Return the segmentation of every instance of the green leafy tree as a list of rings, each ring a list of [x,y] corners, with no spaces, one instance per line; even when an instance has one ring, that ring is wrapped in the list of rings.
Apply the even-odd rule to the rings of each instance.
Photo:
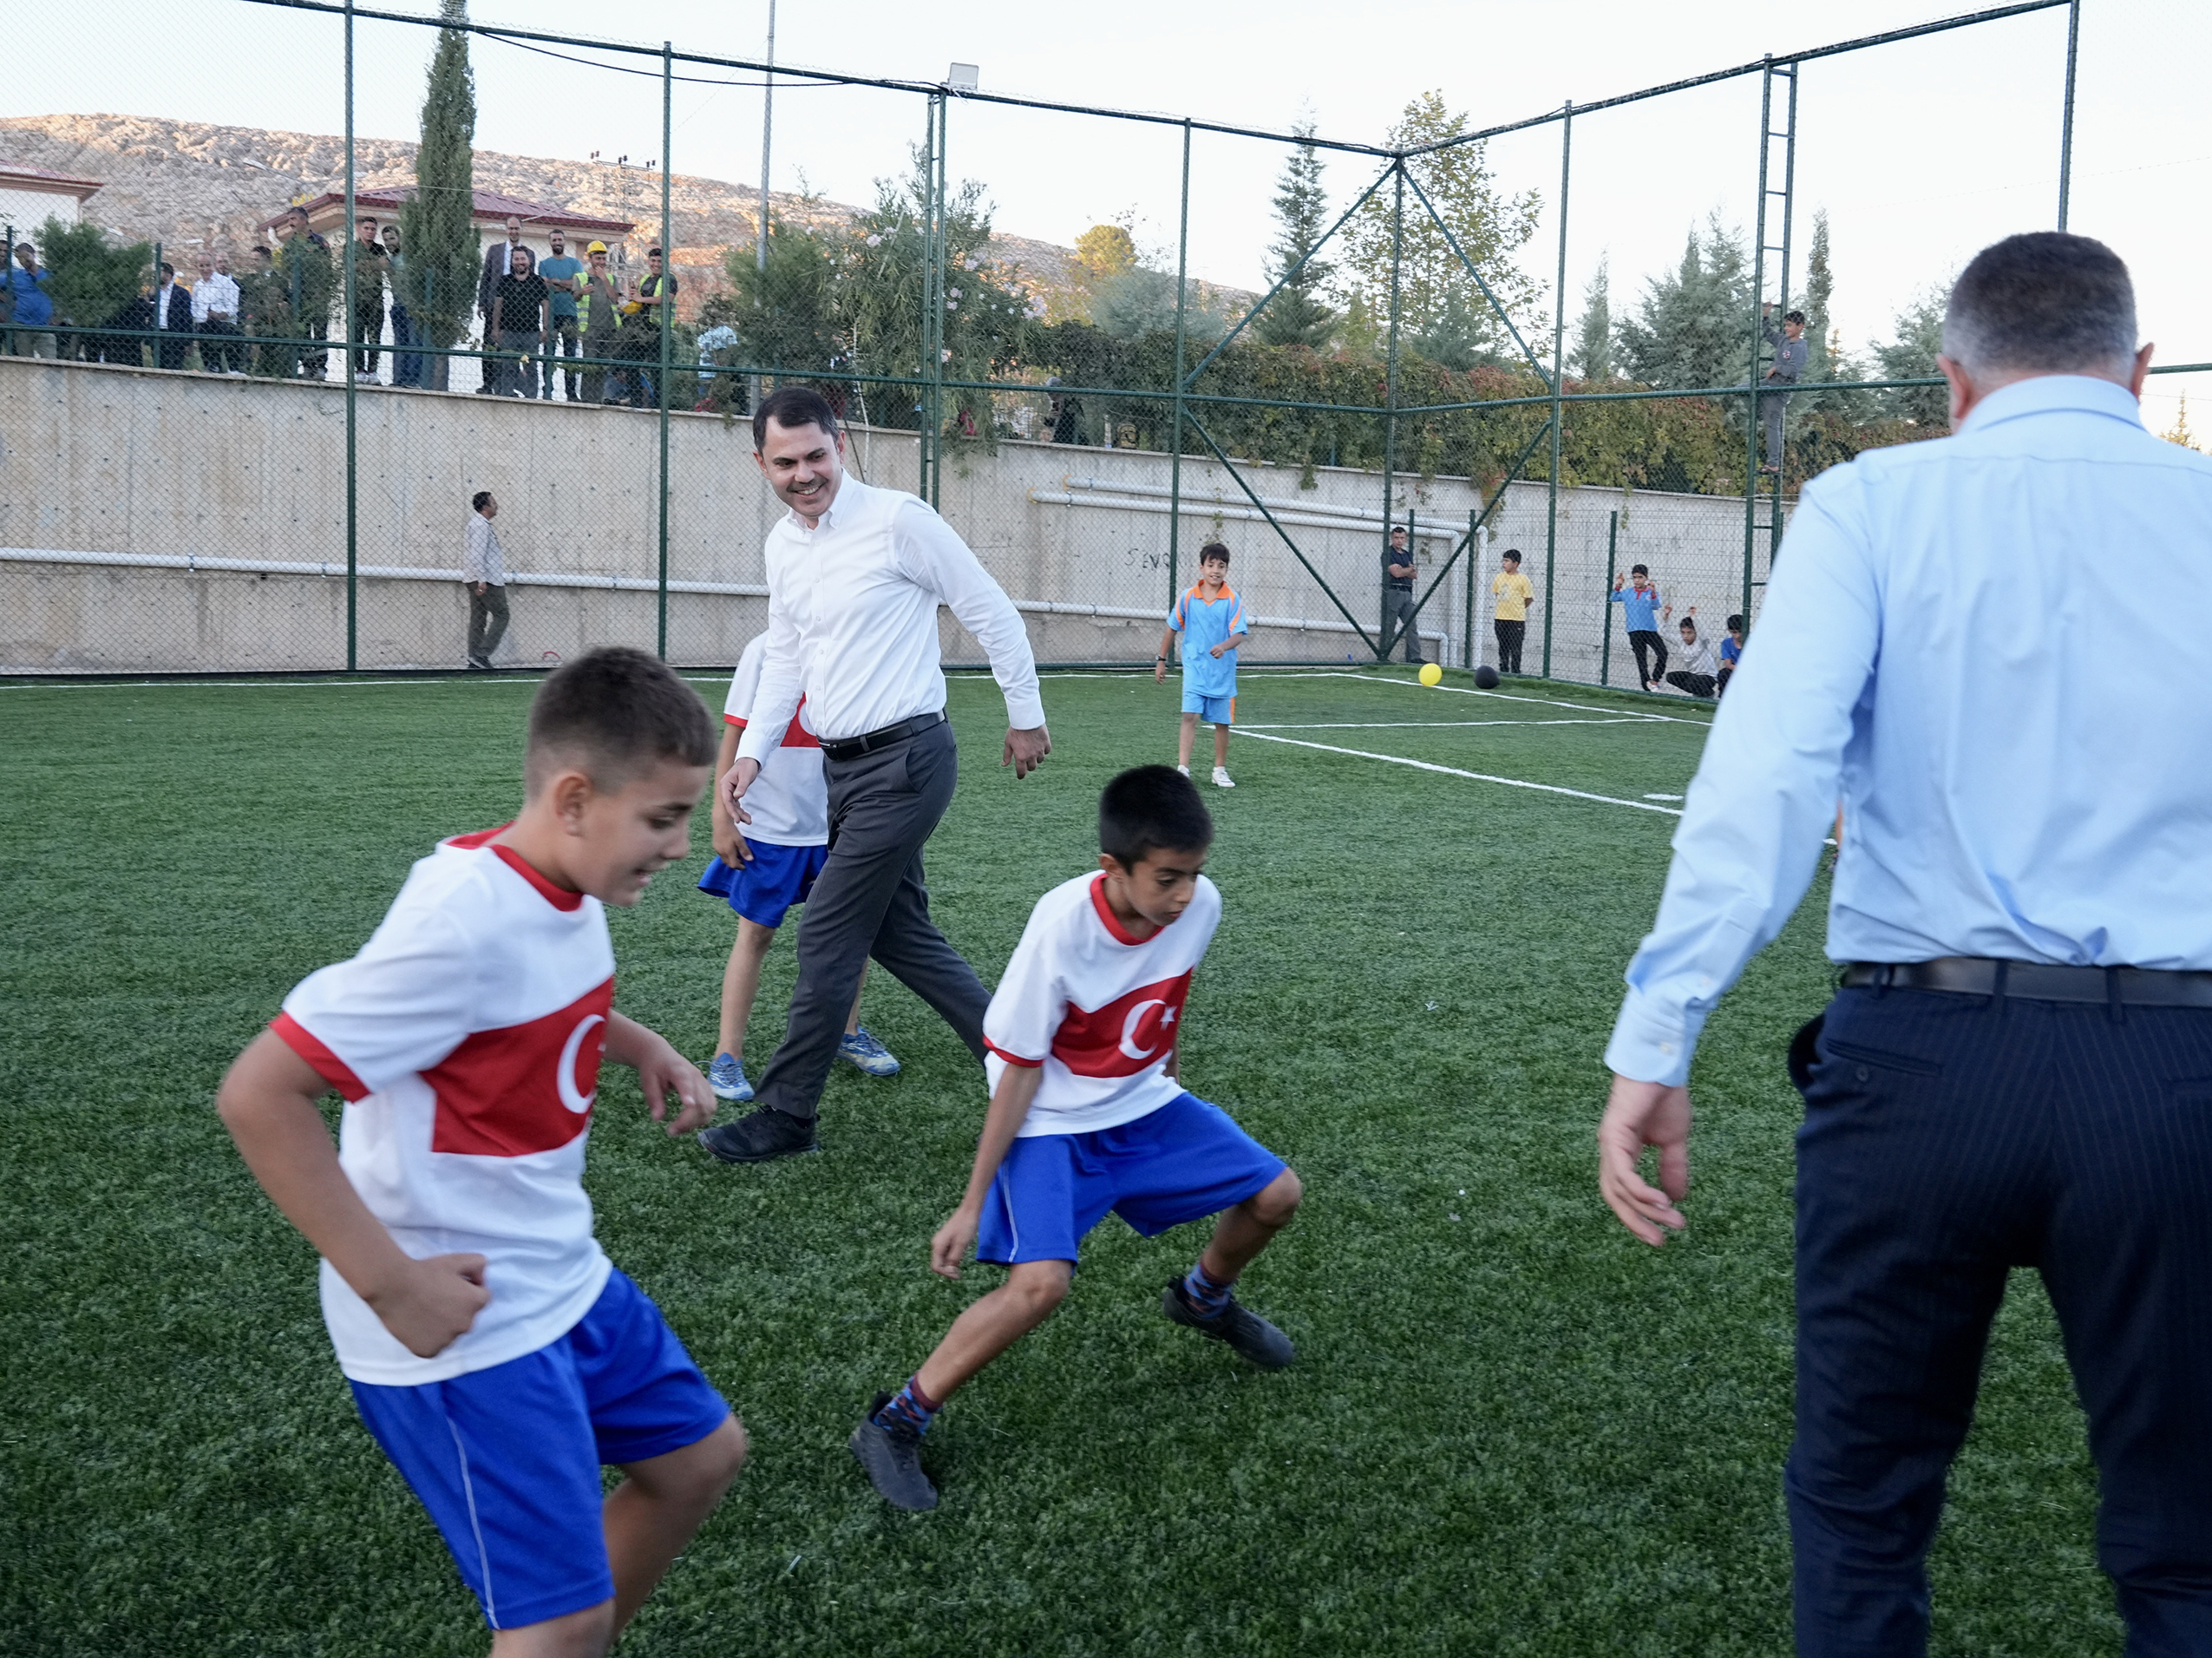
[[[1688,233],[1682,261],[1672,275],[1650,280],[1634,314],[1623,318],[1618,333],[1622,360],[1632,378],[1656,388],[1744,384],[1749,359],[1751,307],[1751,281],[1741,238],[1716,218],[1709,222],[1703,242],[1695,226]]]
[[[153,249],[147,241],[111,246],[101,228],[88,220],[65,225],[58,217],[49,217],[36,237],[43,264],[53,272],[49,289],[57,321],[82,327],[95,326],[117,315],[150,284]]]
[[[1615,343],[1609,295],[1609,270],[1607,261],[1601,259],[1586,291],[1584,307],[1575,330],[1575,343],[1567,361],[1569,370],[1580,380],[1596,382],[1609,381],[1616,377]]]
[[[1927,290],[1896,317],[1893,338],[1873,348],[1880,379],[1895,379],[1935,376],[1940,372],[1935,359],[1941,348],[1943,319],[1950,285],[1947,284]],[[1940,385],[1895,389],[1882,393],[1883,410],[1890,417],[1908,423],[1922,436],[1940,436],[1949,431],[1947,387]]]
[[[1317,349],[1327,346],[1337,323],[1337,311],[1319,298],[1335,271],[1333,263],[1314,255],[1327,231],[1327,198],[1323,179],[1323,166],[1317,146],[1307,141],[1294,147],[1286,160],[1273,202],[1279,233],[1271,250],[1274,265],[1270,276],[1285,283],[1253,324],[1253,333],[1261,344],[1277,346],[1303,345]],[[1311,141],[1316,128],[1309,118],[1293,129],[1302,139]]]
[[[1536,233],[1541,205],[1540,193],[1502,193],[1487,166],[1484,144],[1471,142],[1410,156],[1404,168],[1436,210],[1433,219],[1410,187],[1405,192],[1397,279],[1401,335],[1420,336],[1457,316],[1473,319],[1473,344],[1487,353],[1512,351],[1509,333],[1476,288],[1450,242],[1457,245],[1528,339],[1542,331],[1549,321],[1536,310],[1543,288],[1515,264],[1515,257]],[[1391,291],[1397,186],[1386,179],[1347,224],[1344,234],[1350,282],[1365,298],[1371,314],[1387,330]],[[1388,135],[1392,148],[1412,148],[1456,138],[1469,129],[1466,114],[1448,109],[1440,92],[1430,91],[1411,101]]]
[[[401,206],[402,268],[398,285],[416,329],[426,332],[433,346],[448,348],[466,335],[474,310],[481,254],[474,223],[473,147],[475,102],[466,35],[456,25],[467,22],[466,0],[441,0],[441,16],[448,26],[440,30],[429,71],[416,164],[416,187]],[[450,358],[432,357],[433,385],[446,386]]]

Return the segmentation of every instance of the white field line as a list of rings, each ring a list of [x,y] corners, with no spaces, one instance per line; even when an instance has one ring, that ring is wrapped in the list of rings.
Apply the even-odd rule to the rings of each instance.
[[[1529,790],[1549,793],[1677,817],[1683,816],[1678,809],[1554,785],[1482,773],[1415,759],[1279,736],[1247,728],[1240,728],[1251,738],[1404,766],[1431,772]]]
[[[1649,723],[1640,715],[1613,718],[1520,718],[1499,720],[1338,722],[1239,724],[1235,730],[1254,731],[1312,730],[1526,728],[1573,725],[1600,725]]]
[[[319,690],[459,685],[527,686],[533,690],[540,681],[499,675],[487,676],[455,671],[448,678],[428,675],[401,679],[361,679],[336,674],[327,678],[259,678],[238,681],[220,681],[180,678],[134,681],[105,680],[86,683],[45,683],[38,681],[0,685],[0,691],[54,691],[132,689],[192,690],[204,689]],[[726,676],[700,683],[727,683]]]

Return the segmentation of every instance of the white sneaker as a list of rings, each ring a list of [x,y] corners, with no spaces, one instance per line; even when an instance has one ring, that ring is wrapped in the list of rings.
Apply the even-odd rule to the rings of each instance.
[[[1187,777],[1190,776],[1189,767],[1186,764],[1179,764],[1176,769],[1180,774]]]
[[[1213,769],[1211,780],[1214,786],[1224,789],[1232,789],[1236,786],[1230,777],[1225,767],[1217,766]]]

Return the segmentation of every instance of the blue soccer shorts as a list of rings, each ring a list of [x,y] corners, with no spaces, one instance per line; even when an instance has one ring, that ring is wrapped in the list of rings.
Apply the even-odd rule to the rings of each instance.
[[[827,845],[785,846],[750,841],[751,861],[734,868],[717,855],[711,858],[697,885],[700,890],[724,898],[736,914],[767,928],[779,927],[790,908],[805,902],[828,858]]]
[[[637,1463],[698,1443],[731,1415],[651,1301],[617,1269],[587,1314],[561,1338],[518,1360],[448,1379],[410,1386],[350,1383],[363,1423],[428,1510],[493,1629],[523,1627],[596,1606],[615,1593],[603,1532],[601,1465]]]
[[[1221,725],[1233,724],[1234,699],[1234,692],[1221,696],[1208,696],[1193,690],[1186,684],[1181,697],[1181,712],[1197,713],[1207,722]]]
[[[983,1207],[976,1252],[978,1261],[1008,1265],[1031,1261],[1077,1259],[1078,1241],[1111,1210],[1144,1237],[1230,1209],[1267,1187],[1286,1167],[1218,1107],[1186,1091],[1148,1115],[1111,1128],[1082,1133],[1036,1135],[1015,1138],[998,1170]]]

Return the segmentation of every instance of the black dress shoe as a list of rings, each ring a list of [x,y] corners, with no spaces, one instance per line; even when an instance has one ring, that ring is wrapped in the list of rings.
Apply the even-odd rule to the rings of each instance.
[[[757,1163],[819,1150],[812,1122],[765,1106],[726,1124],[704,1130],[697,1137],[699,1144],[718,1160],[727,1163]]]

